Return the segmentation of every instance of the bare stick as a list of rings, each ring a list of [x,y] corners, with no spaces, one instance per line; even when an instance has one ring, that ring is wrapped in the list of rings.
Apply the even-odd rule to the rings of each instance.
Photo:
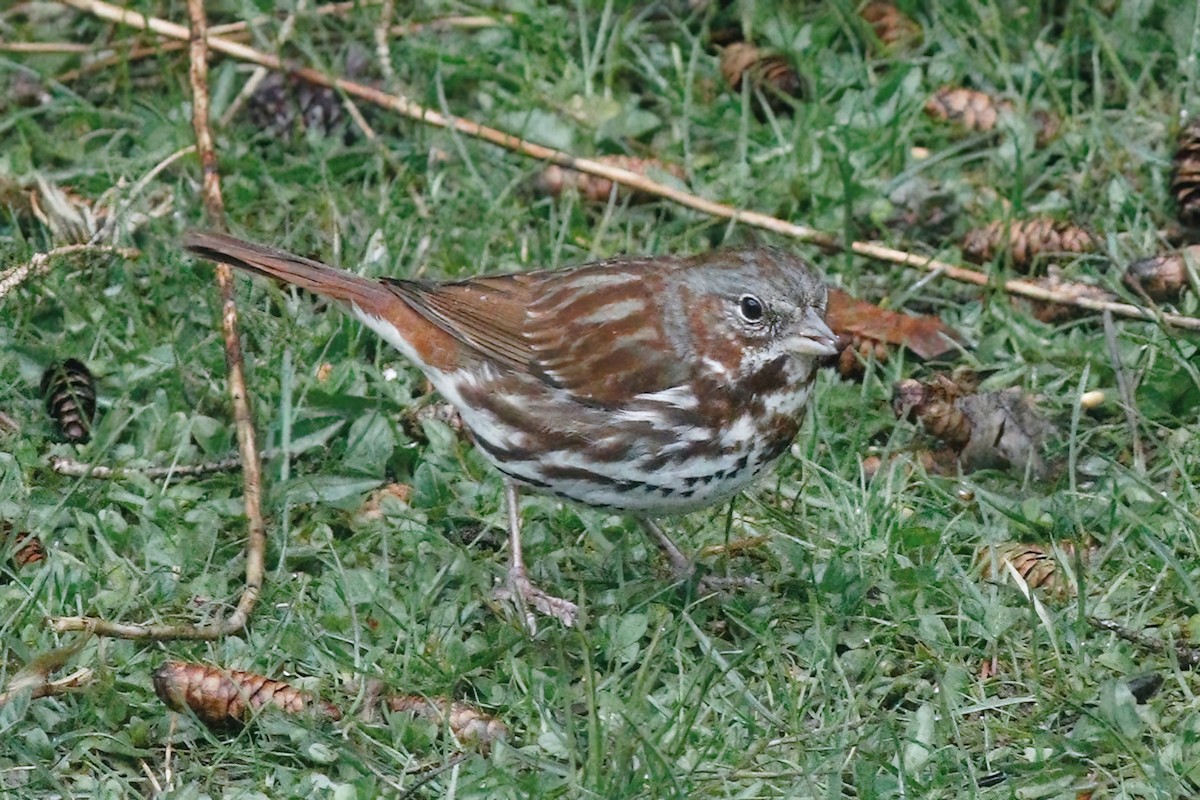
[[[261,469],[252,414],[246,390],[232,268],[217,266],[216,277],[222,301],[221,321],[224,338],[230,398],[233,406],[239,449],[243,465],[244,506],[248,525],[245,586],[236,610],[223,624],[209,626],[215,637],[236,631],[244,627],[261,593],[264,576],[265,528],[261,510]],[[225,228],[225,214],[215,149],[209,119],[207,21],[202,0],[188,0],[188,10],[191,23],[190,73],[193,96],[193,123],[203,172],[202,193],[210,224]]]
[[[228,618],[205,626],[126,624],[85,617],[61,617],[49,621],[56,631],[85,630],[99,634],[134,639],[216,639],[243,628],[257,603],[264,579],[265,528],[261,511],[261,470],[251,412],[246,391],[232,272],[230,268],[218,264],[215,274],[222,300],[221,323],[224,337],[229,390],[233,407],[243,471],[244,504],[247,521],[246,573],[244,589],[235,610]],[[193,35],[186,30],[190,44],[190,75],[193,97],[193,125],[203,172],[202,196],[211,225],[224,228],[225,215],[214,144],[209,122],[209,96],[207,72],[208,48],[203,0],[187,0]]]
[[[1095,628],[1112,633],[1118,637],[1146,650],[1157,653],[1167,653],[1173,649],[1175,655],[1182,669],[1191,669],[1200,666],[1200,648],[1177,642],[1171,646],[1157,638],[1127,628],[1112,620],[1088,616],[1088,622]]]
[[[137,46],[131,41],[109,43],[102,51],[87,45],[72,45],[70,52],[94,53],[93,58],[80,67],[63,73],[55,79],[61,83],[69,83],[83,76],[119,63],[128,63],[152,56],[182,50],[188,46],[184,41],[169,41],[147,46]],[[476,30],[513,23],[512,15],[505,15],[497,19],[481,16],[449,17],[394,26],[390,32],[396,36],[406,36],[428,31],[434,32],[453,29]],[[209,27],[209,35],[237,39],[247,38],[249,27],[276,19],[278,15],[263,15],[247,20]],[[358,8],[377,4],[383,0],[349,0],[315,7],[311,13],[317,16],[337,15]]]
[[[55,456],[50,459],[51,470],[59,474],[71,477],[84,477],[102,480],[119,480],[134,477],[143,477],[153,480],[164,479],[168,480],[202,476],[217,473],[238,470],[243,466],[240,455],[217,461],[186,465],[156,466],[143,468],[113,467],[88,464],[71,458]]]
[[[69,42],[0,42],[0,52],[43,54],[86,53],[94,49],[91,45]]]
[[[0,301],[13,290],[29,279],[48,272],[50,268],[50,261],[57,257],[81,252],[110,253],[129,259],[134,259],[140,256],[140,251],[134,248],[128,248],[78,243],[57,247],[49,251],[37,253],[27,262],[11,268],[0,273]]]
[[[87,668],[83,668],[64,678],[52,681],[49,676],[64,666],[70,658],[79,652],[87,641],[88,637],[75,637],[72,642],[36,656],[27,663],[13,676],[4,692],[0,693],[0,707],[28,691],[33,699],[60,693],[87,683],[91,679],[92,671]]]
[[[408,36],[428,31],[440,31],[456,29],[465,30],[479,30],[514,23],[513,15],[503,15],[498,18],[478,15],[476,16],[454,16],[439,18],[422,22],[415,22],[395,25],[390,28],[390,34],[397,36]]]
[[[67,693],[85,686],[91,682],[93,677],[93,670],[87,667],[83,667],[64,677],[56,680],[46,680],[28,685],[12,688],[0,694],[0,707],[4,706],[22,691],[28,689],[31,693],[31,698],[35,699]]]
[[[833,251],[848,249],[863,257],[942,274],[956,281],[985,286],[994,282],[986,274],[931,258],[869,242],[841,243],[834,235],[767,215],[718,203],[620,168],[529,142],[519,137],[466,119],[429,110],[405,97],[389,94],[357,82],[330,76],[313,69],[286,64],[281,59],[242,44],[210,35],[208,41],[212,49],[245,61],[288,72],[310,82],[340,90],[429,125],[449,129],[528,156],[602,177],[644,193],[655,195],[707,214],[764,229]],[[1116,316],[1158,322],[1189,330],[1200,330],[1200,318],[1159,312],[1124,303],[1074,296],[1027,281],[1013,279],[996,284],[1006,292],[1036,300],[1079,307],[1098,312],[1109,311]],[[119,8],[101,0],[61,0],[66,4],[108,20],[178,39],[187,38],[187,30],[175,23]]]

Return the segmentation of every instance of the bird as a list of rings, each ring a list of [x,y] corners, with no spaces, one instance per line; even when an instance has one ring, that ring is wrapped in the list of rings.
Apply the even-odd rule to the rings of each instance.
[[[784,250],[761,246],[716,250],[692,256],[619,257],[557,270],[543,270],[442,281],[366,277],[269,246],[214,232],[188,231],[182,245],[191,253],[250,273],[274,278],[336,301],[419,368],[443,398],[455,407],[475,446],[504,478],[509,547],[507,586],[498,593],[516,600],[532,626],[534,611],[573,626],[580,611],[575,603],[544,591],[530,580],[521,544],[520,490],[530,490],[636,517],[680,576],[691,575],[694,565],[654,520],[726,501],[767,470],[787,451],[801,426],[820,360],[835,354],[836,337],[824,320],[828,291],[811,264]]]

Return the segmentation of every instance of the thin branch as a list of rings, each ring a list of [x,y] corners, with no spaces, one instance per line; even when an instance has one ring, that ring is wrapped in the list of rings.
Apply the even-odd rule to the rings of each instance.
[[[243,465],[244,505],[248,526],[245,586],[236,610],[223,624],[209,626],[216,636],[234,632],[244,627],[261,593],[264,577],[265,527],[261,510],[261,469],[252,414],[246,388],[232,269],[217,267],[216,276],[222,302],[222,322],[230,398],[233,406],[239,449]],[[203,173],[202,192],[209,222],[221,228],[225,228],[225,214],[215,149],[209,118],[207,21],[202,0],[188,0],[188,10],[191,23],[190,73],[193,96],[193,122]]]
[[[93,58],[80,67],[63,73],[55,79],[61,83],[69,83],[87,74],[105,69],[119,63],[129,63],[152,56],[182,50],[188,46],[185,41],[166,41],[147,46],[126,42],[112,42],[101,51],[92,46],[76,45],[81,52],[94,53]],[[486,17],[450,17],[395,26],[392,31],[393,35],[400,36],[412,35],[426,30],[437,31],[453,29],[476,30],[514,22],[510,14],[497,19]],[[209,35],[235,39],[249,38],[249,27],[278,19],[278,15],[261,15],[251,19],[209,27]],[[349,0],[315,7],[311,13],[316,16],[336,15],[362,7],[375,5],[383,0]]]
[[[239,455],[217,461],[186,465],[156,466],[143,468],[115,467],[88,464],[74,459],[60,456],[53,456],[50,460],[51,469],[58,474],[70,477],[83,477],[101,480],[120,480],[135,477],[143,477],[153,480],[174,480],[237,470],[242,468],[242,461]]]
[[[51,260],[60,256],[82,252],[105,253],[115,254],[127,259],[137,259],[141,252],[135,248],[128,248],[100,245],[78,243],[57,247],[49,251],[34,254],[29,261],[11,268],[0,273],[0,300],[27,280],[49,272]]]
[[[422,22],[414,22],[394,25],[390,29],[390,33],[395,36],[409,36],[428,31],[438,32],[448,30],[478,30],[513,24],[515,18],[511,15],[503,15],[498,18],[480,15],[475,16],[452,16],[434,19]]]
[[[943,274],[956,281],[985,286],[995,283],[988,275],[929,257],[903,251],[872,242],[842,243],[832,234],[756,212],[740,209],[713,201],[620,168],[526,141],[519,137],[460,117],[443,114],[426,108],[405,97],[390,94],[350,80],[330,76],[313,69],[284,63],[281,59],[242,44],[210,35],[208,41],[212,49],[244,61],[290,73],[315,84],[337,89],[431,126],[449,129],[531,157],[601,177],[715,217],[743,223],[835,251],[847,249],[863,257]],[[1023,280],[1009,280],[996,284],[1006,292],[1036,300],[1079,307],[1098,312],[1109,311],[1116,316],[1157,322],[1200,332],[1200,318],[1158,312],[1129,304],[1084,297],[1076,297]],[[150,31],[170,38],[181,39],[188,37],[187,29],[166,20],[141,15],[99,0],[61,0],[66,4],[107,20]]]
[[[94,50],[93,46],[89,45],[71,42],[0,42],[0,52],[40,54],[86,53]]]
[[[0,693],[0,708],[16,697],[28,692],[33,699],[62,693],[90,682],[92,670],[88,668],[82,668],[68,676],[52,681],[49,676],[64,666],[70,658],[79,652],[87,641],[89,637],[77,637],[72,642],[36,656],[27,663],[14,675],[4,692]]]
[[[1177,642],[1169,645],[1161,640],[1127,628],[1112,620],[1088,616],[1088,622],[1095,628],[1112,633],[1119,638],[1129,642],[1149,651],[1162,654],[1173,651],[1182,669],[1192,669],[1200,665],[1200,648]]]
[[[12,688],[0,694],[0,707],[4,706],[22,691],[29,690],[31,699],[36,699],[68,693],[83,687],[92,682],[94,672],[91,668],[83,667],[68,675],[52,681],[46,680],[28,685]]]
[[[51,618],[50,624],[56,631],[85,630],[104,635],[133,639],[188,639],[211,640],[236,632],[245,626],[261,594],[264,576],[265,528],[261,511],[261,471],[252,416],[246,391],[232,269],[218,264],[216,276],[222,301],[221,324],[224,338],[229,389],[234,414],[243,469],[244,502],[248,531],[247,537],[245,585],[236,609],[227,619],[203,626],[127,624],[86,617]],[[194,34],[184,29],[190,43],[190,79],[193,97],[193,126],[202,168],[202,197],[210,225],[224,227],[225,215],[214,144],[209,121],[209,95],[207,71],[208,48],[203,0],[188,0],[188,10]]]

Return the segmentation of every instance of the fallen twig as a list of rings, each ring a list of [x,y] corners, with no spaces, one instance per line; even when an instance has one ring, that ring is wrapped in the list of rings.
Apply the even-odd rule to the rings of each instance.
[[[65,255],[69,255],[81,252],[110,253],[129,259],[134,259],[140,256],[140,249],[102,245],[84,244],[80,243],[60,246],[48,251],[34,254],[29,261],[0,273],[0,301],[13,290],[31,278],[36,277],[49,271],[51,259]]]
[[[409,36],[427,31],[464,30],[479,30],[513,23],[514,19],[512,15],[503,15],[498,18],[480,15],[474,16],[450,16],[419,22],[412,22],[391,26],[390,33],[396,36]]]
[[[70,477],[84,477],[102,480],[118,480],[136,477],[143,477],[153,480],[164,479],[168,480],[202,476],[216,473],[233,471],[242,468],[242,460],[240,456],[234,456],[217,461],[192,464],[147,467],[143,468],[125,467],[110,467],[85,463],[72,458],[60,456],[52,456],[50,460],[51,469],[58,474]]]
[[[215,639],[244,628],[259,598],[264,580],[265,528],[261,510],[261,470],[252,417],[246,390],[232,269],[218,264],[216,275],[222,301],[221,324],[224,338],[229,389],[234,415],[243,470],[244,506],[247,519],[246,571],[244,588],[235,611],[225,620],[202,626],[127,624],[87,617],[61,617],[49,622],[56,631],[86,630],[103,635],[139,639]],[[216,157],[209,120],[207,23],[202,0],[188,0],[188,10],[194,34],[188,33],[190,45],[190,79],[193,97],[193,125],[203,172],[202,196],[210,224],[224,228],[225,216]]]
[[[149,57],[186,49],[187,41],[162,41],[152,45],[141,45],[128,41],[110,43],[101,49],[91,45],[72,45],[72,49],[64,52],[93,53],[93,57],[80,67],[62,73],[54,79],[60,83],[69,83],[83,76],[122,63],[130,63]],[[425,31],[462,30],[477,30],[514,22],[510,14],[497,18],[481,16],[448,17],[393,26],[390,32],[398,37],[414,35]],[[252,19],[212,26],[209,30],[209,35],[233,39],[248,38],[250,27],[278,19],[278,15],[260,15]],[[359,8],[380,4],[381,0],[346,0],[314,7],[310,13],[316,16],[336,15]],[[48,43],[66,45],[69,43]]]
[[[1109,311],[1117,316],[1158,322],[1200,332],[1200,318],[1160,312],[1128,304],[1069,295],[1022,279],[996,282],[988,275],[930,257],[895,249],[873,242],[842,243],[834,234],[713,201],[617,167],[530,142],[519,137],[472,121],[428,109],[403,96],[393,95],[351,80],[331,76],[314,69],[287,64],[281,59],[248,46],[210,35],[207,40],[212,49],[239,59],[289,73],[313,83],[337,89],[431,126],[449,129],[531,157],[605,178],[640,191],[653,194],[706,214],[768,230],[833,251],[848,250],[863,257],[943,274],[951,279],[980,286],[995,285],[1008,293],[1041,301],[1076,306],[1098,312]],[[163,19],[145,16],[99,0],[61,0],[66,4],[105,19],[177,39],[188,38],[187,28]]]
[[[31,699],[35,699],[67,693],[83,687],[91,683],[94,673],[90,667],[82,667],[71,674],[55,680],[47,680],[19,686],[10,689],[0,694],[0,707],[4,706],[18,694],[26,689],[31,691]]]
[[[0,52],[39,54],[86,53],[95,49],[90,45],[72,42],[0,42]]]
[[[27,691],[33,699],[59,694],[82,686],[91,681],[92,673],[91,668],[82,668],[63,678],[51,681],[48,676],[64,666],[69,659],[79,651],[87,641],[87,636],[78,637],[74,642],[37,656],[30,661],[14,675],[5,691],[0,694],[0,708]]]
[[[1089,616],[1087,621],[1095,628],[1112,633],[1119,638],[1155,653],[1167,653],[1173,651],[1182,669],[1192,669],[1200,665],[1200,648],[1177,642],[1169,644],[1161,640],[1127,628],[1112,620]]]

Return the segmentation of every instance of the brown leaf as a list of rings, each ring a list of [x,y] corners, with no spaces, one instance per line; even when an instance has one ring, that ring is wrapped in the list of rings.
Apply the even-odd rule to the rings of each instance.
[[[881,308],[873,304],[857,299],[838,289],[830,289],[826,321],[839,337],[866,339],[906,347],[923,359],[935,358],[956,348],[953,342],[958,336],[938,318],[931,316],[915,316]]]

